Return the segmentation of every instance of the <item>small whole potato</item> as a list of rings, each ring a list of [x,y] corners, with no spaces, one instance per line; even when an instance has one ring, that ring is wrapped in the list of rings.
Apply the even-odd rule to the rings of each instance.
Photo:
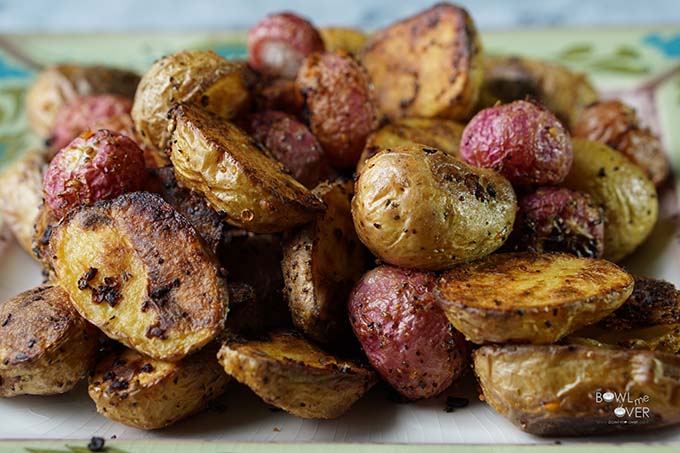
[[[516,101],[509,104],[492,107],[483,110],[473,117],[464,130],[460,150],[462,159],[469,164],[479,167],[490,168],[500,173],[509,179],[511,183],[521,186],[558,184],[564,179],[569,171],[573,157],[569,133],[553,114],[541,106],[527,101]]]
[[[331,164],[339,168],[353,168],[358,161],[368,136],[378,125],[378,114],[372,86],[364,69],[345,51],[312,54],[304,62],[298,73],[296,82],[305,99],[305,105],[311,130],[322,145]]]
[[[385,266],[381,266],[366,273],[356,285],[349,298],[348,307],[351,326],[371,364],[392,387],[405,397],[411,400],[432,397],[442,392],[464,373],[468,365],[468,349],[463,336],[453,328],[434,300],[433,292],[436,282],[433,274]]]
[[[61,218],[72,208],[79,205],[89,205],[100,200],[110,199],[122,194],[141,189],[147,176],[142,151],[131,139],[121,134],[105,130],[100,130],[96,132],[86,131],[75,139],[54,157],[46,171],[43,183],[43,193],[45,201],[56,215]]]
[[[297,72],[305,57],[313,52],[320,52],[324,50],[324,43],[319,33],[309,21],[293,13],[279,13],[265,17],[249,30],[247,42],[248,52],[248,63],[255,69],[266,74],[291,79],[295,78]]]
[[[384,150],[366,162],[356,181],[352,209],[354,224],[360,239],[377,257],[387,263],[402,267],[426,270],[445,270],[457,263],[474,260],[490,254],[504,243],[511,231],[517,208],[516,197],[511,185],[504,177],[490,170],[470,166],[439,150],[415,144]]]

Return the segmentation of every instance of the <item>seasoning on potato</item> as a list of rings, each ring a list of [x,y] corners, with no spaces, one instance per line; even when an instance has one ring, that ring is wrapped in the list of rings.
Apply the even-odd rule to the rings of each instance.
[[[99,334],[95,328],[84,320],[80,316],[72,306],[67,293],[58,286],[45,285],[24,292],[0,304],[0,397],[11,397],[19,395],[51,395],[65,393],[72,389],[89,371],[99,347]]]
[[[433,293],[436,282],[436,275],[388,266],[381,266],[366,273],[352,291],[348,304],[349,317],[354,331],[371,364],[392,387],[404,397],[411,400],[433,397],[445,390],[468,369],[468,348],[462,335],[454,330],[444,314],[436,304]]]
[[[419,145],[406,145],[382,151],[366,162],[355,183],[355,195],[352,202],[352,213],[358,237],[382,261],[396,266],[426,270],[445,270],[456,264],[481,258],[493,252],[504,243],[511,231],[517,207],[515,194],[509,182],[502,176],[489,170],[470,166],[439,150]]]
[[[633,291],[633,278],[615,264],[602,260],[580,258],[566,254],[503,253],[492,255],[472,263],[458,265],[441,277],[435,292],[438,303],[453,326],[464,334],[468,340],[478,344],[491,343],[522,343],[545,344],[552,343],[583,326],[594,323],[605,317],[621,306]]]
[[[482,64],[482,47],[475,25],[465,9],[446,3],[441,3],[416,15],[400,21],[371,35],[361,54],[361,61],[375,86],[379,108],[390,119],[405,117],[437,117],[462,120],[467,118],[476,104],[483,77]]]
[[[79,313],[111,338],[146,355],[162,360],[176,361],[210,342],[222,328],[228,301],[226,283],[220,274],[219,265],[189,222],[156,194],[137,192],[71,211],[53,232],[49,243],[58,284],[66,290]]]

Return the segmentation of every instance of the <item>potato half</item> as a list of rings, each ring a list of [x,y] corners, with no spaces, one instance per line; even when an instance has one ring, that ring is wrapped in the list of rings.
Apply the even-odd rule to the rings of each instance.
[[[260,233],[279,232],[309,221],[324,208],[323,202],[288,174],[281,165],[261,152],[247,134],[234,125],[191,105],[182,104],[173,109],[172,145],[170,157],[174,165],[177,180],[189,189],[202,193],[215,210],[224,214],[228,223],[247,230]]]
[[[218,358],[226,371],[238,381],[248,386],[264,401],[301,418],[329,419],[338,417],[344,413],[376,383],[376,376],[374,372],[356,364],[339,359],[324,352],[302,338],[299,334],[283,331],[272,332],[266,339],[249,341],[236,339],[228,340],[218,353]]]
[[[9,397],[26,394],[35,395],[49,395],[65,393],[73,388],[89,371],[99,346],[100,333],[82,318],[72,306],[67,293],[57,286],[44,285],[24,292],[0,304],[0,397]]]
[[[146,430],[163,428],[203,409],[208,403],[222,394],[230,380],[215,358],[217,348],[211,345],[202,350],[178,362],[170,362],[153,359],[129,349],[112,353],[99,362],[89,380],[88,393],[97,406],[97,411],[106,417],[129,426]]]
[[[354,28],[338,27],[323,27],[318,29],[324,44],[325,50],[329,52],[344,51],[348,52],[357,56],[367,41],[368,37],[362,30]]]
[[[573,345],[509,345],[503,346],[492,345],[482,347],[474,352],[474,369],[481,385],[485,401],[523,430],[533,434],[549,436],[572,436],[656,428],[680,423],[680,356],[644,351],[605,349]]]
[[[491,343],[552,343],[581,327],[596,322],[613,312],[629,297],[633,290],[633,278],[617,266],[607,261],[581,258],[565,254],[504,253],[492,255],[476,262],[457,266],[442,276],[435,292],[439,304],[454,327],[460,331],[471,341],[478,344]]]
[[[211,341],[222,327],[228,298],[225,282],[219,273],[219,265],[189,222],[156,194],[137,192],[71,211],[53,232],[50,244],[53,266],[59,283],[69,294],[78,312],[110,337],[149,356],[163,360],[178,360]]]

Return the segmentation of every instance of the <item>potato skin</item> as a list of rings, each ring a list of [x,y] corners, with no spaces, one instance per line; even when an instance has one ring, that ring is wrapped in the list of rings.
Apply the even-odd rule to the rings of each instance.
[[[170,362],[153,359],[129,349],[113,352],[99,362],[89,380],[88,393],[97,406],[97,412],[112,420],[137,428],[148,430],[164,428],[203,409],[209,402],[223,394],[230,379],[215,358],[217,347],[210,345],[202,350],[178,362]]]
[[[638,167],[634,165],[620,153],[600,143],[574,138],[573,143],[574,159],[571,169],[564,182],[565,187],[587,193],[595,203],[603,207],[605,216],[604,258],[616,262],[633,252],[650,234],[656,222],[658,211],[658,200],[654,186]]]
[[[275,78],[263,77],[256,82],[253,90],[253,97],[254,109],[256,112],[270,110],[281,111],[301,118],[304,107],[304,98],[298,89],[294,80]]]
[[[26,103],[26,111],[31,128],[41,136],[47,137],[54,128],[57,115],[62,106],[69,103],[79,96],[84,95],[109,93],[115,95],[119,95],[131,100],[134,96],[140,77],[135,73],[127,70],[98,65],[83,65],[59,64],[48,68],[42,71],[27,92]]]
[[[172,110],[172,141],[170,157],[174,165],[177,180],[186,187],[203,194],[214,209],[225,215],[224,220],[234,226],[258,233],[269,233],[282,231],[311,220],[315,214],[325,209],[323,203],[302,185],[284,171],[279,163],[260,152],[252,138],[234,125],[191,105],[181,104]]]
[[[680,407],[676,396],[680,390],[680,356],[642,351],[607,349],[573,345],[529,345],[507,346],[489,345],[474,351],[474,368],[482,388],[486,402],[524,431],[543,436],[572,436],[591,435],[617,431],[635,431],[680,424]],[[633,418],[625,414],[620,419],[613,412],[620,405],[616,400],[610,403],[596,401],[596,393],[601,395],[607,391],[628,396],[633,399],[646,395],[649,399],[641,405],[649,408],[648,418]],[[623,408],[630,410],[636,407],[633,403],[625,402]]]
[[[301,418],[332,419],[342,415],[376,383],[376,376],[374,372],[356,363],[340,359],[324,352],[317,347],[303,339],[302,335],[289,331],[275,331],[259,340],[248,340],[233,338],[227,340],[218,353],[218,359],[228,374],[249,387],[266,402]]]
[[[517,209],[515,194],[509,182],[501,176],[489,170],[469,166],[438,150],[417,145],[408,145],[382,151],[366,162],[355,184],[355,195],[352,202],[352,213],[357,234],[363,243],[384,262],[402,267],[426,270],[444,270],[458,263],[481,258],[499,248],[510,234]]]
[[[442,392],[464,373],[468,366],[468,348],[462,335],[453,328],[435,302],[433,295],[436,277],[432,274],[386,266],[381,266],[366,273],[352,291],[348,304],[349,316],[353,330],[371,364],[392,387],[405,397],[411,400],[432,397]]]
[[[482,81],[482,47],[474,23],[469,15],[463,8],[443,3],[394,24],[372,35],[361,54],[361,60],[375,86],[379,108],[390,119],[405,117],[437,117],[462,120],[468,117],[476,103]]]
[[[365,71],[347,52],[335,52],[315,53],[306,58],[297,75],[296,84],[303,95],[310,129],[318,139],[332,165],[341,169],[352,168],[356,165],[368,136],[378,125],[378,115],[373,88]]]
[[[210,342],[222,328],[228,305],[226,283],[220,273],[219,265],[189,222],[157,195],[144,192],[135,192],[72,211],[63,219],[53,233],[49,245],[58,284],[68,292],[79,313],[111,338],[152,357],[162,360],[176,361]]]
[[[0,397],[11,397],[21,395],[50,395],[68,392],[87,374],[99,348],[100,334],[94,327],[81,318],[71,304],[67,293],[57,286],[45,285],[24,292],[0,304]]]
[[[601,142],[622,153],[635,164],[640,167],[649,179],[658,187],[667,177],[669,173],[669,165],[661,143],[660,139],[648,129],[640,126],[635,110],[617,100],[595,102],[583,109],[574,127],[574,135],[586,139]]]

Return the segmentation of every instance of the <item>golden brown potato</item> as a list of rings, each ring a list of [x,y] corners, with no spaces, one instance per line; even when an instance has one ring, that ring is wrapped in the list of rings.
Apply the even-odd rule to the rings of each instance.
[[[458,263],[474,260],[487,255],[501,246],[511,232],[517,207],[515,194],[510,184],[505,178],[490,170],[470,166],[439,150],[418,145],[406,145],[382,151],[366,162],[355,184],[355,195],[352,202],[354,224],[359,238],[380,259],[395,266],[427,270],[444,270]]]
[[[0,304],[0,397],[11,397],[19,395],[50,395],[68,392],[87,374],[98,350],[100,336],[96,329],[80,317],[72,306],[67,293],[57,286],[45,285],[24,292]]]
[[[482,68],[483,62],[482,47],[473,21],[464,9],[450,4],[439,4],[417,15],[396,23],[372,35],[362,52],[361,59],[373,82],[381,110],[390,119],[410,116],[419,117],[438,117],[454,119],[466,119],[476,104],[483,77]]]
[[[111,353],[98,363],[93,374],[89,379],[88,393],[97,406],[97,411],[106,417],[123,424],[145,430],[164,428],[203,409],[208,403],[221,395],[226,388],[229,379],[215,357],[217,348],[210,345],[202,350],[178,362],[170,362],[153,359],[129,349]]]
[[[249,387],[266,402],[301,418],[329,419],[338,417],[344,413],[376,383],[376,376],[374,372],[356,364],[341,360],[322,351],[305,340],[299,334],[283,331],[279,331],[270,334],[267,339],[250,341],[237,339],[228,340],[218,353],[218,359],[228,374]]]
[[[186,187],[203,194],[214,209],[225,215],[225,221],[240,228],[259,233],[279,232],[311,220],[316,213],[323,210],[324,204],[307,189],[284,171],[281,165],[261,152],[250,137],[234,125],[191,105],[181,104],[172,111],[173,122],[171,152],[170,157],[174,165],[177,180]]]
[[[323,27],[319,29],[326,51],[333,52],[340,51],[345,51],[357,56],[366,43],[368,37],[363,31],[354,28],[340,27]]]
[[[346,306],[352,288],[362,275],[368,263],[368,254],[357,237],[352,220],[351,209],[351,200],[353,192],[353,182],[338,180],[331,183],[322,183],[313,192],[327,204],[327,210],[312,222],[289,235],[284,243],[282,267],[285,284],[284,293],[287,299],[295,326],[306,335],[319,343],[338,345],[346,344],[351,335]]]
[[[72,101],[78,96],[94,94],[112,94],[119,95],[132,99],[140,79],[136,73],[127,70],[98,65],[84,65],[60,64],[48,68],[42,71],[27,92],[26,103],[26,111],[29,123],[35,132],[44,137],[48,137],[53,130],[56,117],[58,112],[62,106]]]
[[[157,60],[142,78],[137,89],[131,114],[135,122],[136,127],[145,145],[151,149],[156,150],[160,160],[167,151],[171,132],[168,128],[170,108],[177,103],[184,102],[198,105],[226,119],[233,117],[247,106],[250,100],[248,88],[249,82],[246,67],[243,63],[229,62],[212,51],[182,51]]]
[[[491,255],[482,260],[458,266],[441,277],[436,294],[438,302],[451,323],[471,341],[478,344],[491,343],[552,343],[581,327],[598,321],[620,307],[633,291],[633,278],[617,266],[604,260],[581,258],[566,254],[503,253]]]
[[[357,166],[357,171],[361,171],[365,162],[383,149],[410,144],[419,144],[436,148],[455,157],[460,159],[459,147],[464,127],[463,125],[449,120],[433,118],[404,118],[384,126],[369,136]]]
[[[47,277],[48,282],[53,280],[53,268],[51,262],[51,254],[49,248],[49,244],[52,234],[60,219],[56,215],[44,202],[40,207],[33,227],[32,242],[32,255],[43,265],[43,272]]]
[[[484,61],[484,81],[482,87],[478,109],[490,107],[499,101],[505,103],[517,100],[523,100],[528,96],[537,100],[553,113],[569,128],[573,126],[582,110],[586,106],[597,100],[598,95],[585,74],[574,72],[560,65],[549,62],[525,57],[513,56],[485,56]]]
[[[75,307],[82,316],[102,330],[107,336],[154,358],[175,361],[210,342],[222,328],[228,299],[225,280],[220,276],[219,265],[188,221],[157,195],[143,192],[137,192],[71,211],[54,231],[49,242],[52,260],[58,283],[69,293]]]
[[[22,247],[33,256],[32,247],[33,228],[43,199],[42,186],[44,173],[47,167],[44,151],[29,151],[10,165],[4,168],[0,176],[0,211],[12,233]]]
[[[605,216],[604,257],[612,261],[618,261],[633,252],[650,234],[656,222],[658,213],[658,200],[654,185],[641,170],[620,153],[601,143],[573,138],[573,162],[563,186],[587,193],[595,203],[603,207]]]
[[[474,354],[474,369],[481,385],[485,400],[496,410],[526,432],[547,436],[571,436],[595,434],[616,431],[630,431],[656,428],[680,423],[680,356],[642,351],[606,349],[575,345],[533,345],[503,346],[494,345],[481,347]]]

